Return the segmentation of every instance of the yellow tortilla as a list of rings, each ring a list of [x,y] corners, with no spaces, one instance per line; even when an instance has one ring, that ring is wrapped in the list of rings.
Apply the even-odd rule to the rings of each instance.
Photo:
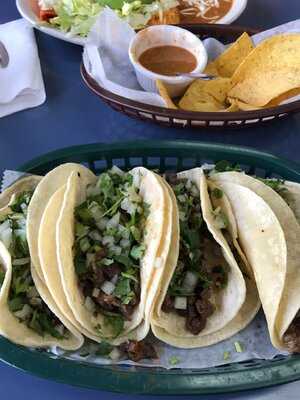
[[[154,307],[152,312],[151,325],[153,333],[161,340],[178,347],[189,348],[206,346],[218,342],[235,333],[237,329],[242,329],[242,325],[231,327],[226,334],[221,331],[231,323],[238,314],[244,303],[246,295],[246,287],[244,279],[240,270],[234,259],[229,247],[224,238],[220,230],[215,228],[212,213],[212,208],[209,200],[205,177],[201,169],[197,168],[196,169],[179,174],[180,177],[185,177],[191,180],[199,187],[201,195],[201,205],[204,219],[206,222],[211,233],[222,248],[224,256],[230,266],[230,270],[227,288],[217,295],[219,307],[211,317],[207,320],[207,325],[199,335],[193,335],[185,329],[185,319],[176,314],[163,312],[161,308],[171,279],[176,267],[177,263],[179,244],[179,224],[178,209],[175,197],[173,192],[166,182],[164,184],[167,188],[173,204],[173,217],[171,229],[172,233],[172,240],[166,265],[161,278],[160,290],[157,295]],[[257,299],[255,299],[256,309],[251,306],[252,318],[257,313]],[[247,312],[247,316],[251,315]]]
[[[5,278],[0,290],[0,334],[14,342],[25,346],[36,347],[45,347],[57,346],[67,350],[75,350],[81,347],[83,343],[83,337],[58,309],[47,288],[37,275],[31,263],[31,273],[36,288],[42,299],[50,309],[59,319],[69,332],[69,338],[65,339],[57,339],[48,334],[41,336],[19,321],[9,309],[8,304],[8,299],[12,276],[12,263],[10,254],[1,241],[0,243],[0,262],[5,271]],[[12,198],[18,193],[25,191],[32,191],[41,179],[37,177],[28,177],[16,182],[13,186]],[[10,213],[9,202],[8,206],[1,209],[0,215],[4,216]]]
[[[27,238],[33,264],[40,279],[45,282],[38,254],[38,233],[43,213],[48,202],[51,197],[60,187],[64,185],[72,172],[75,171],[81,175],[84,180],[89,181],[96,179],[95,175],[88,169],[80,164],[71,163],[67,163],[59,166],[52,170],[47,174],[46,174],[36,188],[28,208],[27,225]]]
[[[291,349],[292,344],[287,341],[285,334],[300,309],[299,287],[300,283],[300,226],[293,212],[279,194],[259,180],[237,172],[226,172],[213,175],[211,179],[219,185],[229,198],[237,221],[239,235],[243,249],[253,269],[258,289],[268,324],[269,332],[273,345],[280,349]]]
[[[157,282],[153,281],[154,268],[158,268],[161,262],[160,256],[161,242],[163,240],[164,224],[165,197],[160,183],[155,174],[144,168],[135,168],[131,172],[139,182],[140,188],[140,193],[146,203],[150,205],[150,213],[147,219],[145,232],[146,232],[145,242],[146,246],[145,254],[141,263],[140,271],[141,275],[141,289],[140,302],[135,311],[131,321],[126,321],[122,335],[117,338],[112,337],[111,329],[105,325],[103,315],[99,314],[95,317],[84,305],[84,298],[78,286],[73,257],[74,229],[74,210],[77,204],[84,200],[86,191],[86,186],[76,174],[72,173],[68,180],[67,187],[65,192],[63,204],[57,225],[56,236],[59,271],[65,295],[68,303],[77,321],[91,333],[111,342],[115,344],[121,343],[128,338],[132,339],[141,340],[146,336],[149,330],[149,318],[145,316],[145,309],[151,309],[152,304],[156,291]],[[100,325],[102,333],[99,335],[99,331],[96,327]],[[148,290],[151,285],[151,291]]]

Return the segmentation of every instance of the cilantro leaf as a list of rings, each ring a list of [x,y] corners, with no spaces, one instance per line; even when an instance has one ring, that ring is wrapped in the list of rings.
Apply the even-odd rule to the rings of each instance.
[[[99,343],[96,351],[95,354],[101,356],[107,356],[112,351],[113,347],[110,343],[104,341],[100,343]]]
[[[135,245],[137,246],[133,246],[130,252],[130,256],[136,260],[140,260],[143,256],[145,251],[145,245]]]
[[[104,324],[108,325],[111,327],[113,338],[115,338],[120,335],[120,334],[123,330],[124,326],[124,320],[122,316],[118,315],[119,316],[105,316],[104,319]]]

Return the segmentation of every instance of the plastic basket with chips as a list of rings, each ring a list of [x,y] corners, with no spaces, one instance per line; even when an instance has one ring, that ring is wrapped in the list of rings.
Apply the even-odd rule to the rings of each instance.
[[[81,69],[82,77],[89,88],[110,106],[117,111],[121,112],[131,117],[143,120],[149,122],[153,122],[164,126],[177,127],[207,128],[216,129],[250,127],[257,124],[265,123],[284,118],[293,113],[300,112],[300,101],[294,101],[286,104],[276,105],[278,102],[270,102],[267,107],[248,111],[246,106],[245,111],[221,112],[210,111],[208,112],[191,111],[153,106],[139,102],[130,100],[124,97],[113,94],[102,87],[90,76],[82,64]],[[237,26],[213,25],[207,25],[185,25],[183,27],[198,35],[202,39],[209,37],[214,37],[225,43],[230,43],[236,40],[246,31],[251,36],[259,31],[249,28]],[[226,59],[226,65],[230,67],[230,63]]]

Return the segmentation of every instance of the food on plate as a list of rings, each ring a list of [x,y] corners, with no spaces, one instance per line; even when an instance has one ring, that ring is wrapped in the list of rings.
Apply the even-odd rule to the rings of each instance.
[[[156,292],[157,282],[153,280],[154,268],[163,262],[162,243],[165,226],[164,222],[165,200],[160,182],[154,174],[145,168],[138,168],[126,173],[115,167],[101,174],[96,182],[92,181],[87,186],[77,174],[71,174],[67,184],[62,205],[57,203],[61,211],[56,227],[57,252],[59,271],[65,294],[69,305],[78,322],[92,334],[98,336],[98,341],[104,340],[111,343],[120,344],[129,338],[133,340],[143,340],[149,332],[149,313],[145,311],[150,309]]]
[[[177,0],[156,0],[152,1],[136,0],[127,2],[123,0],[105,0],[101,1],[93,0],[38,0],[40,20],[74,36],[78,35],[83,37],[87,36],[99,13],[107,6],[114,10],[118,16],[129,23],[133,28],[138,29],[147,25],[162,24],[176,24],[180,22],[180,18]]]
[[[0,301],[0,333],[15,343],[32,347],[45,347],[58,346],[64,349],[73,350],[80,348],[83,343],[83,337],[64,316],[57,307],[47,288],[39,278],[35,271],[27,241],[26,228],[28,217],[27,212],[32,196],[35,187],[41,178],[31,177],[19,181],[13,186],[13,192],[10,201],[0,211],[0,250],[1,278]],[[8,193],[12,192],[9,188]]]
[[[273,179],[259,179],[240,172],[223,172],[210,175],[210,179],[227,195],[236,219],[240,244],[253,270],[259,294],[267,321],[272,344],[280,350],[287,350],[291,352],[300,352],[300,325],[299,321],[300,301],[299,293],[300,277],[300,252],[299,248],[300,232],[299,218],[300,188],[299,184]]]
[[[0,194],[0,334],[18,344],[30,347],[50,348],[56,346],[70,351],[96,345],[96,354],[107,357],[114,361],[126,358],[136,362],[146,358],[156,359],[158,355],[149,336],[150,328],[158,340],[179,348],[196,348],[209,346],[231,337],[246,327],[254,318],[262,304],[273,347],[291,352],[300,352],[300,247],[300,185],[293,182],[249,176],[237,167],[233,169],[225,163],[217,164],[214,169],[195,168],[184,172],[159,174],[139,166],[127,172],[115,166],[96,177],[88,168],[76,163],[66,163],[55,168],[42,177],[31,175],[22,178]],[[220,101],[224,95],[221,91],[209,92]]]
[[[230,10],[232,6],[233,0],[182,0],[179,5],[180,11],[182,17],[181,22],[191,21],[191,17],[193,20],[193,22],[202,23],[215,23],[227,14]]]
[[[225,215],[219,206],[214,209],[211,203],[203,171],[198,168],[175,175],[166,175],[165,189],[169,196],[170,208],[169,212],[171,243],[166,265],[160,279],[160,289],[153,309],[151,321],[152,330],[157,338],[177,347],[189,348],[206,346],[216,343],[229,337],[246,326],[253,318],[259,309],[259,303],[254,281],[249,277],[246,286],[242,271],[237,263],[221,230],[231,227],[233,217],[229,214]]]
[[[87,36],[96,18],[106,5],[114,10],[122,19],[126,21],[134,28],[140,28],[148,25],[165,24],[176,24],[189,22],[208,23],[215,23],[230,11],[232,4],[232,0],[153,0],[137,0],[131,1],[119,0],[32,0],[37,2],[32,8],[36,10],[41,21],[59,29],[72,35]]]
[[[231,112],[240,110],[245,111],[257,110],[270,107],[274,107],[300,94],[300,60],[299,55],[300,35],[295,33],[276,35],[263,41],[255,48],[250,37],[245,32],[239,39],[206,67],[205,73],[217,77],[212,81],[194,80],[181,98],[174,101],[178,108],[190,111],[207,112],[216,112],[220,111]],[[166,92],[162,98],[168,97]]]

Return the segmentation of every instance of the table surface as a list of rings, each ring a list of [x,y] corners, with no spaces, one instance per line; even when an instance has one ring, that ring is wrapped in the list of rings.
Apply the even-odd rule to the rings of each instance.
[[[153,139],[182,139],[231,144],[246,145],[284,157],[299,161],[300,135],[300,115],[262,127],[258,127],[237,131],[214,132],[165,128],[133,120],[110,109],[87,89],[82,82],[79,71],[79,65],[81,58],[81,47],[62,42],[38,32],[36,33],[47,95],[47,100],[45,104],[37,108],[19,113],[0,119],[0,172],[8,168],[13,169],[25,161],[49,151],[71,145],[122,140]],[[126,399],[130,396],[80,389],[47,381],[22,373],[0,362],[0,382],[12,400],[21,398],[35,400],[43,396],[43,400],[71,398],[76,400],[89,398],[91,400],[103,396],[107,399]],[[267,28],[284,23],[299,17],[299,0],[249,0],[248,8],[237,23],[254,27]],[[224,396],[209,396],[197,397],[203,399],[273,399],[288,398],[292,400],[299,397],[300,382],[273,388]],[[0,11],[0,24],[19,18],[13,0],[1,0]],[[130,395],[131,399],[139,397]]]

